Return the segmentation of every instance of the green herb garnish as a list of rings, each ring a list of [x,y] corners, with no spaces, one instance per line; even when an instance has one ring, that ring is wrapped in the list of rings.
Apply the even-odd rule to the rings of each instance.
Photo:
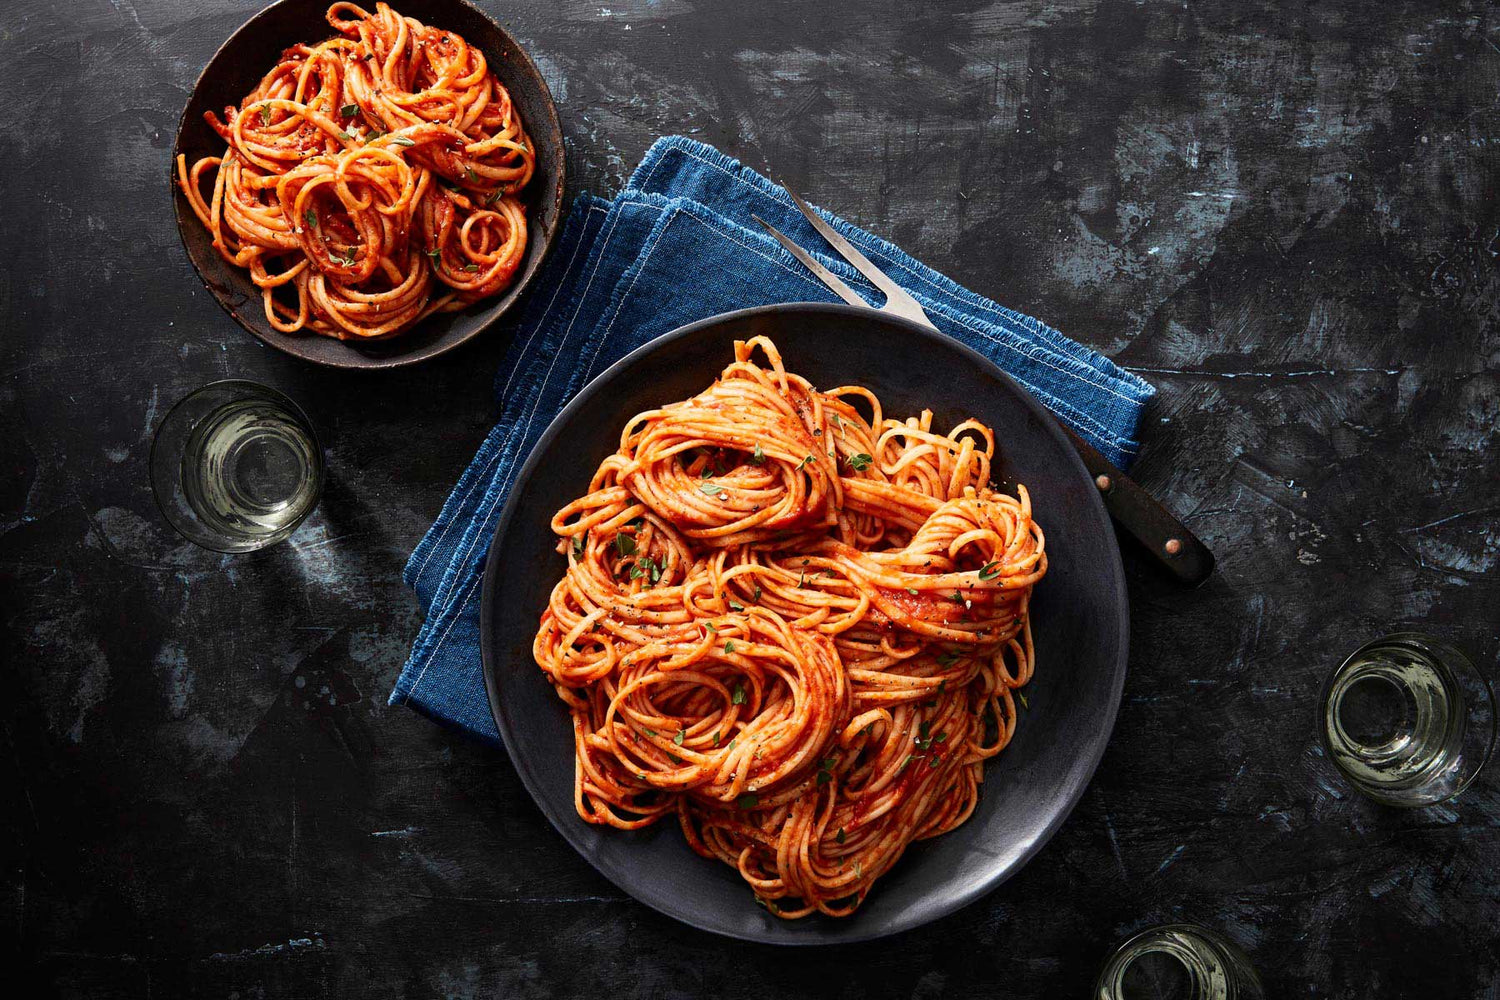
[[[757,443],[753,452],[750,458],[751,463],[758,466],[763,465],[765,460],[765,456],[761,444]]]
[[[730,653],[734,652],[735,646],[734,642],[731,639],[724,644],[724,650],[726,653]]]
[[[862,471],[866,469],[871,465],[873,460],[871,455],[860,453],[850,456],[847,460],[851,468],[857,471]]]
[[[349,118],[355,116],[360,110],[358,105],[353,103],[344,105],[340,109],[340,117]]]
[[[415,142],[410,138],[405,136],[397,136],[391,140],[391,144],[407,147],[415,146]]]
[[[705,483],[699,486],[700,492],[712,497],[717,497],[725,492],[724,487],[714,483]]]
[[[742,809],[754,809],[758,804],[758,796],[753,793],[744,793],[738,797],[737,802],[738,807]]]
[[[480,269],[479,265],[474,263],[470,263],[463,266],[462,270],[466,272],[478,272]]]
[[[738,612],[742,612],[745,610],[744,606],[734,601],[729,601],[728,605],[731,610]]]
[[[983,567],[979,572],[979,579],[984,580],[988,580],[993,579],[999,575],[998,562],[990,562]]]
[[[741,684],[736,682],[732,690],[731,700],[732,704],[737,705],[746,703],[746,694]]]
[[[583,533],[574,537],[572,544],[572,549],[575,559],[581,559],[587,543],[587,530]]]
[[[623,534],[617,534],[614,541],[618,552],[622,556],[627,556],[635,553],[637,547],[635,539],[631,536]]]
[[[674,736],[673,739],[673,744],[680,746],[683,744],[685,737],[685,731],[680,729]]]
[[[795,470],[800,470],[813,462],[813,455],[809,454],[795,467]]]
[[[269,104],[263,103],[258,108],[262,124],[268,126],[271,121],[271,108]]]
[[[303,218],[305,226],[309,229],[317,228],[318,220],[315,211],[310,207],[304,211]]]
[[[630,579],[639,579],[645,577],[649,578],[650,583],[654,584],[659,581],[662,574],[662,569],[659,563],[648,556],[637,559],[629,574]]]

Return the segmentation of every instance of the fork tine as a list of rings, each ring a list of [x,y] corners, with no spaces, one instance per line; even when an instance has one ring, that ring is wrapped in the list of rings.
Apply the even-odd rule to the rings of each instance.
[[[808,221],[831,246],[874,285],[886,294],[889,299],[906,299],[906,292],[822,219],[804,200],[788,188],[787,192],[799,210]]]
[[[832,273],[802,248],[783,233],[760,217],[752,214],[752,218],[765,228],[786,250],[792,254],[817,277],[836,294],[848,304],[870,308],[869,303],[860,296],[838,277]]]
[[[785,189],[801,213],[832,247],[886,296],[885,303],[880,307],[880,311],[892,313],[933,329],[937,329],[918,301],[874,264],[830,226],[802,199],[789,189]]]

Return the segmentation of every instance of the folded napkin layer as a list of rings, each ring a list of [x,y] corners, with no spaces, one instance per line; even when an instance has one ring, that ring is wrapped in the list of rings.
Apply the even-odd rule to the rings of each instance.
[[[752,213],[776,225],[872,302],[882,298],[860,274],[839,258],[818,251],[827,245],[796,209],[784,189],[712,148],[684,137],[668,137],[654,144],[624,190],[610,202],[585,194],[575,202],[559,240],[517,325],[495,381],[501,415],[403,573],[428,615],[390,698],[488,741],[498,742],[483,682],[479,643],[479,594],[487,547],[515,474],[549,421],[588,381],[635,348],[683,324],[734,309],[775,302],[836,301],[836,297],[753,221]],[[1049,327],[977,295],[916,261],[900,249],[824,212],[822,216],[916,298],[940,329],[990,358],[1116,463],[1126,467],[1137,450],[1135,435],[1142,408],[1155,392],[1146,382]]]

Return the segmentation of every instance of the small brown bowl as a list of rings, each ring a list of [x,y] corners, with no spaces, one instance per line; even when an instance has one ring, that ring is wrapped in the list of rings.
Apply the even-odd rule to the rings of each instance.
[[[350,369],[390,368],[412,364],[445,353],[474,338],[511,309],[534,280],[563,226],[566,153],[551,92],[533,63],[508,32],[466,0],[393,0],[395,9],[426,24],[454,32],[483,51],[491,71],[508,90],[536,150],[535,174],[523,194],[528,204],[528,247],[513,284],[499,297],[483,301],[457,313],[432,315],[396,337],[368,342],[344,341],[314,333],[280,334],[266,321],[260,295],[246,271],[229,264],[213,248],[211,238],[176,185],[176,156],[183,153],[190,165],[202,156],[222,154],[226,144],[205,122],[203,112],[237,105],[275,63],[283,49],[298,42],[316,43],[334,34],[325,17],[330,0],[278,0],[247,21],[217,51],[198,78],[180,121],[174,148],[170,183],[178,227],[187,253],[205,287],[236,322],[271,347],[319,365]]]

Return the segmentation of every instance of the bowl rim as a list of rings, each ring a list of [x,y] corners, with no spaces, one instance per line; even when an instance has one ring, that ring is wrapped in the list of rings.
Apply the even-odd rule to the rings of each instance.
[[[477,338],[521,303],[543,270],[566,223],[567,156],[555,100],[546,81],[528,52],[498,20],[469,0],[436,0],[465,7],[488,22],[508,45],[524,71],[535,79],[545,107],[548,143],[554,145],[558,166],[557,182],[549,197],[556,211],[554,224],[542,234],[542,247],[532,271],[500,294],[511,298],[502,306],[497,302],[485,308],[497,310],[456,339],[428,344],[426,349],[383,357],[364,356],[351,348],[348,358],[318,358],[298,349],[300,334],[264,333],[233,309],[201,266],[188,241],[187,225],[202,225],[178,187],[177,158],[183,154],[181,139],[190,121],[189,114],[215,65],[236,42],[279,8],[308,0],[274,0],[243,21],[214,51],[196,77],[179,115],[170,155],[167,181],[179,237],[184,253],[200,283],[218,305],[234,322],[262,343],[282,353],[317,366],[342,370],[384,370],[406,367],[446,354]],[[543,193],[528,211],[528,241],[534,234],[532,223],[546,205],[548,195]],[[350,343],[316,333],[305,335],[346,344]],[[379,342],[389,342],[411,333],[409,329],[393,338],[381,338]],[[538,132],[528,124],[527,132],[535,143]],[[486,61],[493,64],[490,53],[486,52]],[[258,292],[249,297],[258,300]]]
[[[1092,486],[1092,477],[1050,411],[998,365],[961,341],[903,318],[842,303],[779,303],[733,310],[680,326],[635,348],[587,383],[549,423],[518,471],[491,538],[482,581],[480,646],[482,670],[491,714],[511,762],[526,789],[548,821],[589,865],[633,899],[668,917],[699,930],[753,943],[797,947],[810,947],[860,943],[907,932],[947,916],[980,899],[1020,871],[1050,841],[1077,806],[1096,773],[1117,721],[1129,656],[1130,609],[1122,559],[1118,546],[1109,547],[1109,584],[1121,608],[1115,636],[1116,661],[1108,665],[1104,724],[1073,743],[1084,747],[1077,757],[1084,766],[1045,825],[1006,868],[957,890],[917,920],[830,938],[813,934],[790,939],[706,924],[661,898],[647,897],[606,870],[581,842],[576,829],[557,817],[541,790],[542,783],[525,756],[510,751],[515,737],[501,711],[495,647],[495,589],[502,561],[499,543],[516,513],[523,490],[567,420],[622,371],[664,345],[721,324],[767,314],[794,311],[849,315],[895,326],[921,338],[953,348],[986,373],[1006,385],[1039,420],[1042,433],[1052,438],[1078,478]],[[1087,503],[1109,538],[1115,531],[1098,491],[1090,488]],[[845,920],[858,922],[858,912]]]

